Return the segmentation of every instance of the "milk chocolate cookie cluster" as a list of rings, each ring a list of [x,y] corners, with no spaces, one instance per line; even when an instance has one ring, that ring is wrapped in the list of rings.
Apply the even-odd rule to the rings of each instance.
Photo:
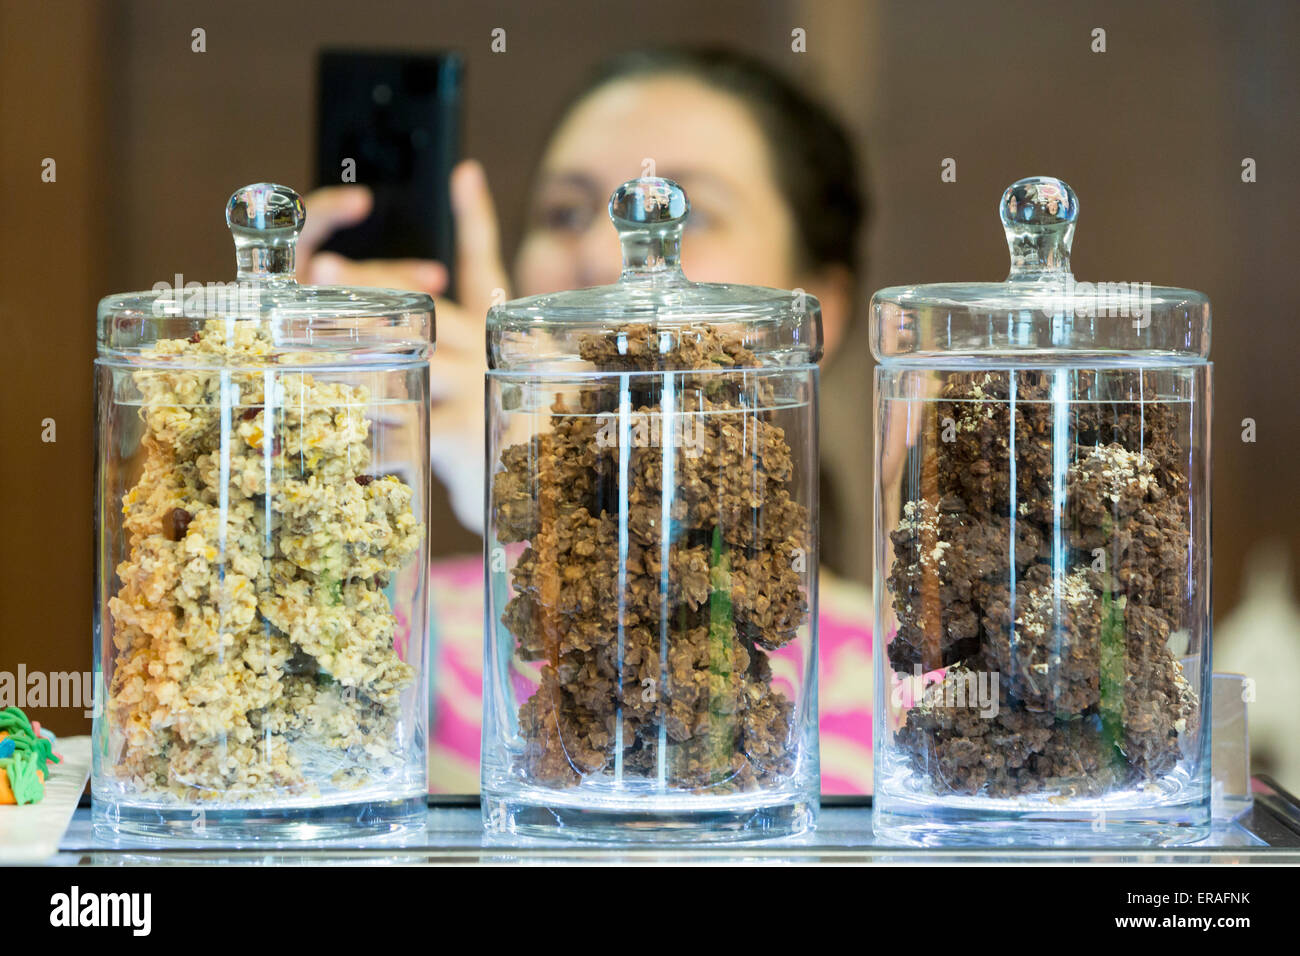
[[[920,498],[907,502],[891,540],[895,558],[888,581],[899,630],[886,649],[893,669],[906,676],[946,668],[942,682],[909,712],[897,739],[939,791],[1004,796],[1057,788],[1086,793],[1153,779],[1171,771],[1180,757],[1179,736],[1196,729],[1200,704],[1169,644],[1184,623],[1189,546],[1187,492],[1173,407],[1163,402],[1073,402],[1064,421],[1047,372],[950,374],[925,428],[926,459],[919,463]],[[962,691],[975,673],[998,676],[997,707],[981,706]],[[1085,395],[1093,383],[1090,372],[1076,372],[1072,388]],[[1119,385],[1126,394],[1141,394],[1137,371]],[[1061,441],[1070,449],[1063,475],[1054,457]]]
[[[320,381],[301,371],[275,371],[269,336],[255,324],[211,321],[189,340],[161,340],[153,351],[176,360],[174,366],[136,371],[145,431],[143,472],[122,503],[130,555],[116,568],[120,587],[109,602],[116,653],[108,699],[115,772],[139,791],[203,800],[254,800],[318,792],[321,786],[357,787],[401,761],[396,730],[402,691],[412,684],[415,672],[394,650],[395,617],[382,588],[418,547],[423,529],[411,510],[411,489],[397,478],[371,476],[366,388]]]
[[[803,575],[811,531],[808,510],[792,497],[793,461],[783,430],[770,421],[770,391],[741,341],[700,325],[670,331],[629,324],[582,340],[579,355],[602,371],[639,373],[675,371],[672,406],[664,405],[664,376],[642,375],[596,380],[552,405],[549,429],[505,450],[491,489],[498,540],[528,543],[514,567],[502,622],[515,638],[519,660],[541,662],[539,688],[520,708],[519,726],[525,745],[518,769],[528,780],[552,786],[574,785],[587,776],[614,773],[660,779],[677,788],[750,789],[794,770],[793,703],[774,686],[768,652],[790,643],[809,617]]]

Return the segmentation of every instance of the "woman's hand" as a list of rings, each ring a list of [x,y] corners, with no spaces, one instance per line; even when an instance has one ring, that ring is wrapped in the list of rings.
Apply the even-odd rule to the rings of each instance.
[[[443,264],[430,260],[350,260],[336,254],[315,251],[334,231],[364,220],[371,209],[371,194],[362,186],[343,186],[320,189],[306,197],[308,216],[298,243],[299,281],[319,284],[411,289],[436,297],[436,348],[431,360],[431,395],[430,434],[432,470],[447,488],[456,517],[469,529],[482,533],[484,434],[484,375],[486,368],[485,318],[494,296],[509,297],[505,270],[501,260],[497,217],[481,164],[470,159],[459,164],[452,173],[451,194],[456,230],[458,304],[440,297],[447,287],[448,273]]]

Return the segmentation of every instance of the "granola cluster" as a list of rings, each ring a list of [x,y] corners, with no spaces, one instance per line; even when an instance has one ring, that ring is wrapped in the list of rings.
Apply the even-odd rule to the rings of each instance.
[[[895,559],[887,581],[899,627],[886,652],[893,670],[908,676],[946,669],[934,699],[957,700],[957,706],[913,706],[896,738],[913,765],[942,792],[1004,796],[1038,791],[1101,792],[1110,787],[1155,779],[1171,771],[1181,756],[1180,737],[1196,731],[1200,704],[1169,644],[1172,635],[1184,625],[1189,551],[1187,480],[1180,458],[1176,413],[1168,402],[1071,402],[1063,422],[1048,372],[962,372],[950,375],[925,427],[925,459],[919,463],[920,498],[905,503],[901,520],[890,536]],[[952,691],[976,673],[995,673],[1000,680],[996,715]],[[1140,392],[1137,370],[1121,386],[1134,395]],[[1055,457],[1063,440],[1070,451],[1063,472]],[[1080,372],[1075,388],[1089,389],[1092,373]]]
[[[414,669],[394,650],[395,616],[382,589],[419,546],[423,528],[412,512],[412,489],[396,478],[370,476],[368,390],[276,368],[269,336],[255,324],[211,321],[189,340],[160,340],[154,353],[181,361],[135,372],[145,430],[143,474],[121,503],[130,555],[116,568],[120,587],[110,600],[115,656],[107,706],[116,774],[139,792],[192,800],[245,801],[319,792],[321,785],[355,788],[404,761],[396,733],[403,691],[414,683]]]
[[[794,771],[794,704],[773,684],[769,652],[792,642],[809,617],[805,580],[811,533],[809,513],[794,497],[794,463],[783,429],[771,421],[771,389],[740,340],[704,325],[670,330],[629,324],[583,340],[579,355],[601,370],[635,373],[675,371],[672,412],[663,408],[663,376],[639,374],[585,383],[577,397],[556,396],[547,430],[503,451],[490,496],[499,541],[527,543],[510,577],[513,593],[501,620],[516,640],[518,660],[541,662],[539,687],[519,710],[524,748],[516,770],[532,782],[565,787],[602,773],[663,780],[675,788],[726,791],[755,788]]]

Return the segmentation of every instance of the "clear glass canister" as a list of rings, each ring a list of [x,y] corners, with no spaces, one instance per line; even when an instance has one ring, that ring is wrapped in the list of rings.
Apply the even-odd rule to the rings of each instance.
[[[428,362],[433,324],[433,301],[421,294],[336,287],[299,287],[294,280],[294,245],[306,215],[300,197],[284,187],[258,183],[235,192],[225,213],[236,244],[238,278],[233,283],[161,283],[151,292],[110,296],[99,303],[97,377],[97,556],[95,668],[101,684],[94,730],[93,815],[97,829],[111,833],[233,839],[308,838],[398,830],[425,823],[425,693]]]
[[[680,186],[661,178],[624,183],[613,195],[609,210],[623,246],[623,274],[615,285],[507,302],[489,313],[486,623],[482,779],[484,821],[490,831],[596,839],[692,840],[779,835],[809,828],[818,808],[816,673],[817,467],[817,366],[821,350],[820,305],[802,292],[688,282],[678,264],[682,230],[690,209]]]
[[[889,288],[873,297],[871,335],[876,359],[876,692],[874,825],[883,843],[1175,843],[1203,837],[1209,822],[1210,538],[1210,308],[1202,294],[1143,282],[1076,283],[1068,262],[1079,202],[1062,181],[1032,177],[1007,188],[999,207],[1013,262],[1006,282]]]

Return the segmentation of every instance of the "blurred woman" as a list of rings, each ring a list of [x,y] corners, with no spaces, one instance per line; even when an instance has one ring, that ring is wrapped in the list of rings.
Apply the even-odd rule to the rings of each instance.
[[[670,50],[624,54],[602,68],[565,110],[544,150],[531,194],[533,202],[509,283],[500,255],[495,215],[482,166],[469,160],[453,173],[452,194],[458,234],[458,303],[438,300],[438,348],[433,359],[434,405],[431,423],[433,465],[461,522],[477,531],[482,523],[484,320],[494,296],[528,295],[611,283],[618,279],[621,260],[618,240],[604,210],[615,186],[643,174],[679,181],[692,201],[683,248],[683,267],[690,279],[803,289],[821,302],[826,361],[834,357],[853,315],[860,234],[867,212],[850,138],[826,109],[765,65],[731,52]],[[434,693],[430,755],[430,789],[443,792],[476,792],[482,644],[482,557],[440,562],[434,568]],[[870,789],[870,598],[866,590],[822,574],[820,612],[823,791],[860,792]],[[354,262],[310,251],[331,231],[366,217],[370,197],[357,187],[337,187],[310,196],[304,268],[311,282],[416,288],[438,295],[447,284],[446,269],[429,262]],[[822,478],[823,563],[836,567],[836,533],[850,533],[836,519],[837,486]]]

